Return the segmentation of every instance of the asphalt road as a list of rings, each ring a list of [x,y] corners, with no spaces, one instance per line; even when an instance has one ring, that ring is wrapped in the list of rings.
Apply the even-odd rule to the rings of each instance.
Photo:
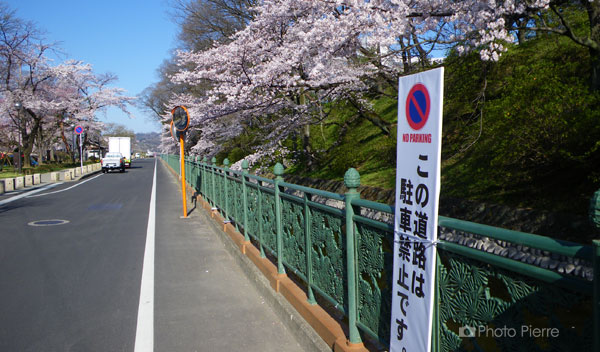
[[[75,183],[67,183],[3,205],[0,209],[0,351],[133,351],[140,289],[140,281],[147,227],[154,160],[139,160],[125,173],[100,174]],[[66,224],[50,226],[30,226],[31,222],[41,220],[67,220]]]
[[[135,160],[132,168],[123,173],[98,174],[76,182],[68,182],[45,189],[0,197],[0,351],[135,351],[261,351],[299,351],[303,350],[233,261],[204,219],[190,204],[191,213],[189,219],[181,219],[180,187],[176,179],[155,159]],[[147,264],[146,239],[150,232],[149,222],[155,229],[155,261]],[[142,282],[143,273],[150,268],[152,272],[149,289]],[[138,317],[138,311],[143,312],[142,304],[149,295],[150,309]],[[155,171],[156,177],[155,192],[156,206],[150,211]]]

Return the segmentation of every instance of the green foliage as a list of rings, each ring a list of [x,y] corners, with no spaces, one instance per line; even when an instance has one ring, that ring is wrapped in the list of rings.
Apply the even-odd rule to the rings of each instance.
[[[308,160],[302,158],[302,144],[298,142],[292,145],[296,147],[299,157],[296,164],[285,172],[300,174],[316,178],[342,180],[345,173],[350,167],[355,167],[360,172],[363,184],[370,184],[389,188],[394,187],[394,179],[388,177],[390,168],[395,170],[396,129],[395,124],[397,117],[395,99],[386,97],[373,101],[372,110],[383,120],[390,124],[391,135],[386,135],[381,129],[365,118],[359,116],[356,108],[346,101],[334,102],[327,107],[328,118],[320,124],[311,126],[310,135],[310,143],[313,153],[312,165],[308,165]],[[382,171],[385,177],[379,176]],[[361,175],[370,175],[365,178]]]
[[[245,151],[241,148],[239,147],[235,147],[229,152],[227,157],[232,164],[242,159],[247,155]]]
[[[510,49],[498,63],[479,70],[472,69],[478,65],[474,56],[462,61],[452,56],[447,64],[444,144],[443,193],[447,195],[490,200],[516,205],[567,211],[583,210],[598,181],[598,141],[600,137],[600,95],[588,88],[588,52],[565,38],[546,37],[529,41]],[[476,99],[487,82],[484,104],[476,104],[484,101]]]

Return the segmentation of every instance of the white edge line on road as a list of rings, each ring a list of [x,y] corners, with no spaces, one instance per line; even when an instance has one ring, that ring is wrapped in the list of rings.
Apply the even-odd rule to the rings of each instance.
[[[145,249],[142,271],[142,275],[138,313],[135,343],[134,352],[152,352],[154,339],[154,265],[155,243],[155,226],[156,204],[156,158],[155,160],[153,182],[151,194]]]
[[[70,187],[64,189],[46,193],[37,195],[26,195],[26,197],[36,197],[48,195],[62,192],[66,191],[81,185],[98,177],[102,176],[102,174],[95,176],[78,183]]]
[[[47,185],[29,192],[23,193],[7,199],[0,201],[0,206],[22,198],[27,197],[34,196],[32,194],[44,191],[45,190],[50,189],[59,185],[63,183],[61,182],[59,183],[55,183]]]

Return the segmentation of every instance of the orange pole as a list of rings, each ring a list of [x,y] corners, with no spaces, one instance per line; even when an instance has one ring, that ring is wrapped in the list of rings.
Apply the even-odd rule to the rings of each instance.
[[[186,183],[185,174],[185,164],[184,145],[184,141],[183,136],[180,132],[179,142],[180,140],[180,168],[181,178],[182,190],[183,212],[183,218],[187,218],[187,205],[186,194],[185,181]]]

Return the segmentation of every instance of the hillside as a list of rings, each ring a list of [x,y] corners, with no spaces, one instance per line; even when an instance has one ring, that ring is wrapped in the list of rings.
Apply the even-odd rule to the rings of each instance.
[[[583,218],[587,216],[590,197],[600,186],[600,93],[589,90],[587,51],[564,38],[543,37],[512,48],[496,63],[482,63],[476,53],[468,57],[449,56],[445,63],[445,84],[442,156],[442,196],[539,211],[549,211]],[[397,102],[391,89],[389,97],[372,100],[372,111],[380,120],[364,117],[347,102],[333,102],[327,105],[327,119],[310,127],[310,131],[300,131],[283,145],[293,153],[283,161],[289,174],[320,179],[341,180],[348,167],[355,167],[360,172],[362,184],[387,189],[394,189],[395,177]],[[228,151],[217,156],[220,162],[225,156],[234,162],[250,152],[247,137],[229,142]]]
[[[135,136],[136,144],[135,142],[134,151],[137,152],[146,153],[147,151],[158,152],[160,143],[160,134],[156,132],[149,132],[147,133],[136,133]]]

